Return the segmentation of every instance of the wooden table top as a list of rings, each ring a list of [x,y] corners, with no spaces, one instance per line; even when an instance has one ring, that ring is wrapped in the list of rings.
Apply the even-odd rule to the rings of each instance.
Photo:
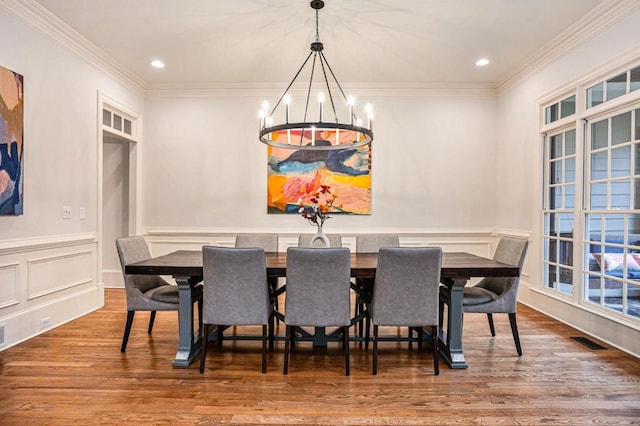
[[[491,276],[496,277],[515,277],[521,273],[517,266],[509,265],[486,258],[468,253],[456,252],[443,253],[441,272],[441,277],[453,279]],[[202,252],[181,250],[125,266],[125,273],[131,274],[186,276],[203,276]],[[351,277],[374,277],[377,266],[377,253],[357,253],[351,252]],[[270,253],[265,253],[267,272],[269,276],[286,277],[286,252]]]

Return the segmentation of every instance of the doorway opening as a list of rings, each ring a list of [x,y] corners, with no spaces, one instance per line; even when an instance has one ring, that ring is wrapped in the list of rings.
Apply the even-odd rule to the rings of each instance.
[[[140,234],[142,230],[141,163],[140,147],[141,125],[141,116],[100,93],[99,98],[99,123],[98,218],[98,271],[99,281],[106,287],[124,287],[123,278],[115,244],[117,238]]]

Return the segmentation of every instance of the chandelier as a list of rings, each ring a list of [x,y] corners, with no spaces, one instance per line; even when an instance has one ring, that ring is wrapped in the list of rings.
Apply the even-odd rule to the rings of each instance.
[[[274,147],[301,150],[339,150],[359,147],[373,142],[373,134],[372,127],[373,115],[371,106],[367,105],[365,109],[367,116],[367,123],[366,128],[354,112],[354,106],[355,102],[353,97],[347,97],[323,53],[323,46],[319,38],[318,11],[324,7],[324,0],[314,0],[309,3],[316,15],[316,41],[311,43],[311,51],[271,111],[267,102],[263,103],[260,113],[259,137],[261,142]],[[308,63],[311,63],[310,79],[308,85],[304,113],[302,121],[290,120],[291,97],[288,93],[296,80]],[[318,64],[323,78],[320,84],[326,88],[330,107],[329,111],[334,116],[328,121],[323,120],[323,107],[325,107],[325,96],[323,92],[318,93],[317,121],[308,120],[310,98],[314,75]],[[348,119],[344,122],[340,122],[336,109],[336,100],[331,90],[332,85],[338,90],[345,103],[343,109],[348,110]],[[274,124],[274,117],[282,118],[284,122],[280,124]],[[276,112],[281,104],[284,104],[284,115],[281,111]],[[334,83],[330,84],[329,75]]]

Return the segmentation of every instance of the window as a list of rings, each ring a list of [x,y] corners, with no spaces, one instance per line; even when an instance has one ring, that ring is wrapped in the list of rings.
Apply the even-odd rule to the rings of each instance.
[[[575,95],[573,95],[549,106],[545,108],[545,124],[549,124],[554,122],[560,119],[565,118],[575,113]]]
[[[626,71],[618,75],[601,82],[587,89],[586,93],[587,97],[587,109],[596,106],[634,91],[640,88],[640,66]]]
[[[544,154],[545,162],[545,180],[544,239],[544,286],[568,294],[573,294],[573,251],[575,196],[576,164],[576,132],[574,128],[545,138]]]
[[[559,296],[577,305],[587,306],[608,316],[634,322],[640,326],[640,99],[640,66],[636,64],[611,73],[566,97],[567,93],[539,106],[542,113],[543,150],[542,209],[542,290]],[[589,109],[599,105],[598,110]]]
[[[118,134],[124,133],[122,134],[129,136],[134,136],[134,128],[132,119],[130,119],[108,109],[104,108],[102,112],[102,119],[103,127],[107,130],[113,133]]]
[[[631,109],[589,123],[586,138],[588,142],[586,154],[589,165],[586,186],[585,239],[584,289],[582,293],[584,301],[640,319],[640,133],[637,126],[640,121],[640,109]]]

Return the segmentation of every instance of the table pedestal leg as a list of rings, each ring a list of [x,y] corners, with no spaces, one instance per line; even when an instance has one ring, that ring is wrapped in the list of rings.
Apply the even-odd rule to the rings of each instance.
[[[315,327],[315,331],[313,339],[313,347],[327,347],[328,339],[326,333],[326,328],[324,327]]]
[[[196,336],[194,335],[194,325],[193,327],[194,318],[192,292],[192,286],[196,284],[197,280],[190,277],[174,276],[179,288],[179,308],[178,312],[179,322],[179,343],[178,350],[172,364],[175,367],[188,367],[191,363],[198,355],[201,349],[201,333],[199,329]]]
[[[460,369],[468,368],[462,349],[462,334],[463,312],[463,289],[467,281],[466,277],[461,279],[451,279],[444,283],[450,290],[450,299],[448,308],[446,337],[441,334],[439,341],[439,349],[446,362],[453,368]]]

